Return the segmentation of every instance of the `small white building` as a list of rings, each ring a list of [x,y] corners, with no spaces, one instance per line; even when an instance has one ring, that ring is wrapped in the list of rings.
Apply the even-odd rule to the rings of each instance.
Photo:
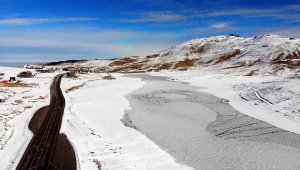
[[[45,68],[45,66],[41,65],[25,65],[24,68],[29,69],[36,69],[37,70]]]
[[[1,94],[0,95],[0,103],[4,103],[6,99],[4,98],[6,97]]]
[[[4,73],[0,73],[0,80],[2,80],[4,78],[5,74]]]

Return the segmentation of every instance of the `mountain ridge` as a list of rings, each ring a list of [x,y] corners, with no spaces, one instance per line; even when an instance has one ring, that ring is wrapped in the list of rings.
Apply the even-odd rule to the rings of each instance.
[[[114,72],[143,72],[167,70],[182,70],[206,68],[216,70],[224,70],[237,69],[245,73],[250,71],[260,73],[276,74],[286,69],[300,72],[299,71],[300,61],[300,39],[290,38],[290,37],[268,34],[250,38],[244,38],[237,35],[219,36],[189,40],[183,43],[172,47],[161,52],[143,57],[123,57],[109,64],[109,71]]]

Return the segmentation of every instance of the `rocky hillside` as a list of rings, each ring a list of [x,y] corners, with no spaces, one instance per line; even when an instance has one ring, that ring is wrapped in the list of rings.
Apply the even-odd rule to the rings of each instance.
[[[296,39],[277,35],[265,35],[252,38],[243,38],[236,35],[230,35],[228,36],[219,36],[200,39],[195,39],[173,47],[162,52],[144,57],[125,57],[114,61],[108,65],[107,70],[113,72],[138,72],[155,71],[168,70],[209,69],[216,71],[221,71],[225,73],[232,72],[238,72],[246,75],[250,75],[262,73],[267,74],[277,74],[289,70],[300,72],[300,39]]]

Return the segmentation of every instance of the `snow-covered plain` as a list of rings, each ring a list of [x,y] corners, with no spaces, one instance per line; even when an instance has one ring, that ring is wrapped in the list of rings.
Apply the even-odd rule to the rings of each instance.
[[[168,153],[154,143],[143,134],[129,127],[125,127],[121,121],[126,110],[131,110],[130,105],[125,96],[142,87],[145,83],[137,78],[128,78],[121,74],[112,74],[117,80],[102,80],[102,74],[81,74],[77,79],[63,78],[62,85],[63,92],[75,86],[79,88],[64,94],[66,101],[66,105],[61,132],[66,134],[75,150],[79,169],[98,169],[100,165],[104,169],[190,169],[190,167],[180,164]],[[184,72],[170,71],[149,74],[169,77],[175,81],[185,82],[200,87],[199,91],[206,92],[228,100],[230,105],[240,112],[283,129],[300,134],[300,101],[299,77],[298,73],[287,72],[277,76],[267,75],[243,76],[237,73],[226,74],[202,68]],[[39,85],[33,88],[0,88],[1,95],[9,99],[4,103],[0,103],[0,124],[1,128],[0,135],[0,162],[3,169],[14,169],[33,135],[28,129],[28,123],[34,112],[41,107],[49,104],[49,87],[55,74],[40,74],[34,78],[22,79],[22,81],[30,83],[38,83]],[[4,72],[8,75],[15,75],[23,69],[14,68],[0,68],[0,72]],[[16,100],[22,100],[23,102],[16,104]]]
[[[76,154],[78,158],[78,168],[83,169],[98,169],[98,163],[104,169],[190,169],[189,167],[176,163],[174,159],[145,136],[132,128],[125,127],[121,121],[124,115],[124,111],[130,109],[129,104],[125,97],[125,95],[145,85],[139,78],[126,78],[119,74],[114,74],[115,80],[102,80],[100,75],[89,74],[80,76],[79,79],[63,79],[62,83],[62,87],[64,91],[72,87],[80,85],[84,83],[85,85],[77,90],[65,93],[66,105],[61,132],[65,133],[75,149]]]
[[[28,124],[36,110],[40,108],[49,104],[49,89],[50,85],[55,74],[47,74],[43,75],[39,74],[32,78],[17,78],[17,80],[21,80],[23,84],[24,83],[36,83],[38,86],[30,87],[0,87],[0,95],[7,99],[4,103],[0,103],[0,159],[1,169],[15,169],[32,136],[32,132],[28,128]],[[12,68],[0,67],[0,72],[5,73],[4,80],[8,76],[16,76],[20,72],[26,70],[19,68]]]

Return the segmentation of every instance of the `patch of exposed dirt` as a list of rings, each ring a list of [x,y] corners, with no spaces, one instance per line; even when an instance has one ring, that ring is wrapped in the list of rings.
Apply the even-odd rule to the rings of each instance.
[[[74,91],[83,87],[87,84],[85,83],[83,83],[77,86],[74,86],[64,91],[67,93]]]
[[[222,68],[225,69],[231,69],[238,68],[246,66],[246,62],[237,62],[236,64],[235,62],[233,66]]]
[[[160,65],[155,69],[154,70],[156,71],[167,70],[171,68],[173,68],[171,67],[175,64],[172,62],[170,63],[164,63]]]
[[[258,60],[251,61],[248,63],[248,67],[249,65],[250,67],[256,64],[261,62],[261,60],[260,59],[256,59]]]
[[[98,170],[102,170],[102,165],[101,161],[100,161],[96,159],[93,160],[93,161],[97,166]]]
[[[202,54],[206,52],[211,46],[213,44],[207,43],[206,44],[199,46],[194,46],[190,47],[190,52],[185,55],[188,56],[194,54]]]
[[[284,53],[283,52],[279,54],[276,58],[271,61],[275,62],[278,62],[283,60],[284,61],[290,61],[296,59],[300,59],[300,51],[296,50],[294,51],[291,53],[290,53],[287,55]]]
[[[21,100],[15,100],[15,103],[19,104],[23,104],[24,102]]]
[[[241,51],[238,49],[237,49],[233,51],[228,53],[222,54],[214,64],[223,63],[221,62],[227,61],[234,57],[236,57],[236,56],[241,54]]]
[[[35,99],[37,100],[43,100],[47,97],[45,96],[39,96],[39,97]]]
[[[273,61],[272,64],[280,65],[285,66],[290,69],[298,69],[300,66],[300,60],[296,59],[292,59],[294,60],[281,60]]]
[[[132,64],[127,64],[123,66],[116,67],[111,69],[110,72],[124,72],[122,73],[126,72],[124,73],[140,72],[146,72],[142,70],[144,69],[142,69],[145,64],[143,63],[130,63]]]
[[[12,83],[7,82],[9,83],[0,82],[0,87],[35,87],[39,85],[35,83],[22,83],[19,81]]]
[[[125,58],[121,58],[117,60],[112,62],[112,63],[109,64],[110,67],[117,66],[123,66],[123,65],[135,62],[139,59],[131,57],[130,57],[123,57]]]
[[[28,109],[32,108],[32,106],[25,106],[24,108],[25,110]]]
[[[183,61],[180,61],[175,64],[174,67],[174,68],[182,71],[187,70],[191,67],[193,67],[195,64],[195,60],[192,60],[187,58]]]
[[[251,76],[256,75],[258,70],[251,70],[250,72],[243,76]]]

